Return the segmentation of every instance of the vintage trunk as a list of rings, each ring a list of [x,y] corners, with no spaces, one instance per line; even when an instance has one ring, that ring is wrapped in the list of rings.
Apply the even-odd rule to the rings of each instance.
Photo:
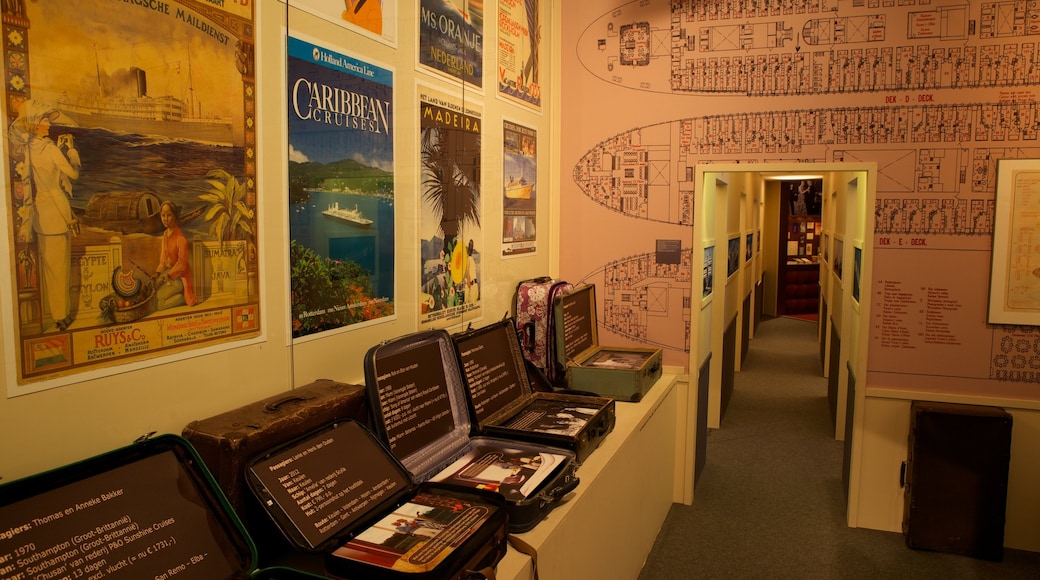
[[[557,321],[557,357],[567,370],[567,384],[570,389],[588,391],[623,401],[638,402],[662,375],[662,351],[658,348],[605,347],[599,344],[597,322],[597,306],[594,285],[587,285],[575,289],[557,299],[554,305]]]

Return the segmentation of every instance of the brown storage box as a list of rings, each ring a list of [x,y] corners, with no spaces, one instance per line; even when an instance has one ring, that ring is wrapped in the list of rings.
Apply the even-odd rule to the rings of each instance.
[[[226,495],[232,507],[242,518],[252,534],[257,535],[251,521],[255,516],[245,480],[245,469],[250,460],[271,449],[340,418],[354,418],[367,425],[367,407],[364,387],[323,379],[205,419],[193,421],[184,428],[181,435],[192,443]]]
[[[556,343],[558,360],[566,367],[567,385],[569,389],[592,392],[621,401],[638,402],[662,375],[662,349],[619,347],[605,347],[600,345],[597,332],[597,306],[594,284],[573,289],[570,293],[557,298],[554,305],[557,338]]]

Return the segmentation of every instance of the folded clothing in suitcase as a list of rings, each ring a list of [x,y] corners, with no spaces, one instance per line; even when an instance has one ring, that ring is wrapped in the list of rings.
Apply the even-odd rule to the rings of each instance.
[[[371,579],[431,578],[444,579],[466,578],[472,571],[493,568],[505,553],[508,517],[502,496],[492,492],[432,483],[416,484],[406,470],[370,432],[354,420],[347,420],[326,426],[252,460],[245,475],[256,498],[289,541],[303,551],[324,553],[326,571],[336,576]]]
[[[489,437],[471,437],[472,427],[458,363],[450,336],[444,329],[414,333],[373,347],[366,353],[364,364],[369,403],[373,406],[373,429],[417,481],[441,481],[474,488],[497,491],[506,498],[510,531],[523,532],[533,527],[568,493],[578,485],[574,452],[567,449],[528,442]]]
[[[481,435],[515,439],[566,448],[574,452],[577,462],[582,463],[613,429],[615,422],[615,402],[611,398],[549,392],[535,392],[529,379],[513,321],[508,319],[453,335],[472,421]]]
[[[96,578],[117,579],[164,578],[248,578],[254,571],[257,559],[251,540],[210,474],[188,442],[175,435],[162,435],[69,465],[0,486],[0,577],[13,579],[32,578]]]
[[[598,338],[597,307],[594,285],[585,285],[557,298],[554,307],[557,324],[556,354],[561,365],[565,366],[568,386],[572,389],[588,391],[623,401],[638,402],[662,375],[662,350],[657,348],[605,347],[600,345]]]

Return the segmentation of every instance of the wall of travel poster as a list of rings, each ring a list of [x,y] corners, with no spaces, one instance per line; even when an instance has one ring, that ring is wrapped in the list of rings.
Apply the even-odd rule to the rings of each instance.
[[[504,119],[503,124],[503,216],[502,251],[503,257],[534,253],[537,248],[536,242],[537,168],[536,160],[537,142],[537,134],[535,130]]]
[[[540,110],[542,89],[540,76],[542,45],[540,14],[541,6],[540,0],[499,0],[498,35],[497,53],[498,57],[497,90],[502,96]]]
[[[429,328],[442,328],[479,319],[482,315],[480,296],[481,228],[481,148],[482,110],[477,104],[419,85],[420,169],[420,254],[421,260],[420,325]]]
[[[482,89],[483,63],[484,0],[419,0],[419,22],[418,61],[421,66],[433,71],[461,81],[477,89]]]
[[[176,1],[134,4],[107,0],[78,0],[73,10],[65,0],[3,1],[5,151],[2,255],[11,274],[2,285],[8,397],[125,371],[128,363],[156,364],[199,348],[220,348],[262,337],[256,216],[254,17],[252,5]]]
[[[386,319],[394,315],[395,277],[395,236],[393,130],[393,71],[292,35],[288,38],[289,200],[292,329],[294,338]]]

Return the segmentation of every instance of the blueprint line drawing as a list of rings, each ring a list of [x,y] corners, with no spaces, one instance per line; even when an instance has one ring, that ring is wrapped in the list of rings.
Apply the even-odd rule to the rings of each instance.
[[[562,164],[570,179],[563,193],[564,222],[588,220],[608,229],[652,225],[678,238],[692,226],[700,185],[694,182],[698,165],[725,164],[870,162],[878,165],[873,240],[875,276],[906,276],[909,294],[925,292],[931,279],[946,279],[946,274],[932,271],[954,256],[972,255],[954,302],[963,310],[985,301],[994,224],[997,164],[1002,159],[1040,158],[1040,112],[1036,103],[1040,82],[1040,8],[1033,3],[930,0],[638,0],[623,3],[601,0],[563,8],[563,39],[575,70],[565,69]],[[655,256],[651,246],[660,235],[635,239],[622,250],[589,238],[577,227],[561,231],[561,246],[576,249],[561,257],[561,272],[572,279],[596,278],[617,286],[600,294],[623,296],[635,284],[609,273],[632,255]],[[611,308],[600,317],[600,327],[640,343],[663,336],[665,352],[688,352],[690,313],[687,300],[664,301],[677,308],[661,319]],[[957,350],[983,347],[1012,330],[979,324],[975,341],[958,325],[942,344],[886,346],[892,351],[920,348],[916,356],[957,356]],[[667,118],[662,109],[673,110],[670,120],[632,123],[636,115],[610,115],[609,108],[642,102],[653,103],[655,117]],[[1040,383],[1037,374],[998,372],[996,353],[987,366],[957,376]],[[871,374],[896,376],[907,352],[888,360],[872,335]],[[688,294],[689,271],[677,271],[674,278],[655,277],[656,286]],[[900,271],[902,262],[915,264],[915,272]],[[632,320],[647,320],[645,327],[632,328]],[[651,262],[644,271],[660,271]],[[654,329],[655,323],[677,328]]]

